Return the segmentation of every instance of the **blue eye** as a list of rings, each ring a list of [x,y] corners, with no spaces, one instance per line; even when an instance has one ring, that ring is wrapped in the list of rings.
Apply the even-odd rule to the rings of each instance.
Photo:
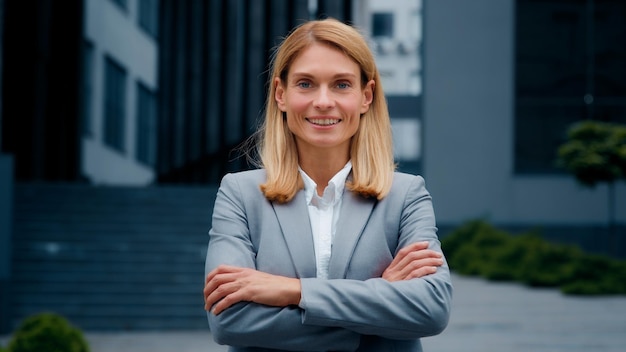
[[[297,86],[301,88],[310,88],[311,86],[310,82],[302,81],[297,83]]]
[[[337,87],[340,89],[345,89],[350,87],[350,84],[346,82],[341,82],[337,84]]]

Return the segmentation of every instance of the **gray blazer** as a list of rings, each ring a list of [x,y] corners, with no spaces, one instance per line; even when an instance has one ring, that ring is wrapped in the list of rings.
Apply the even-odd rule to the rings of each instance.
[[[265,170],[254,170],[226,175],[222,180],[215,203],[205,268],[207,273],[221,264],[253,268],[268,273],[301,279],[302,293],[301,306],[271,307],[249,302],[239,302],[216,316],[207,312],[210,329],[216,342],[230,346],[230,352],[275,351],[422,351],[419,338],[441,333],[448,323],[452,293],[452,287],[447,262],[436,273],[422,278],[390,283],[380,277],[399,249],[416,241],[429,241],[431,249],[441,251],[431,199],[421,177],[396,172],[390,194],[380,201],[362,197],[349,191],[345,192],[329,265],[329,279],[317,279],[313,240],[304,191],[298,192],[293,200],[286,204],[272,203],[265,198],[258,186],[265,181]]]

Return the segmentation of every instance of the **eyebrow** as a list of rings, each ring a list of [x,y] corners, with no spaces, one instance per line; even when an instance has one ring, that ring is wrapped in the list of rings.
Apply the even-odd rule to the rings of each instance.
[[[332,77],[333,79],[348,78],[356,79],[358,76],[350,72],[345,72],[343,73],[338,73],[333,75]],[[291,76],[299,78],[301,77],[305,77],[310,78],[308,77],[312,77],[316,76],[312,74],[307,72],[293,72]]]

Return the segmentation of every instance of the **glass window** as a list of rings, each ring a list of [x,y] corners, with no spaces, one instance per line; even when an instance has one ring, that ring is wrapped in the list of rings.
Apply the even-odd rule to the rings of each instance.
[[[123,152],[125,149],[125,122],[126,100],[126,79],[127,73],[121,66],[108,57],[105,59],[104,120],[104,143],[117,150]]]
[[[158,37],[159,1],[160,0],[138,0],[138,9],[139,25],[149,34],[154,38]]]
[[[157,113],[156,96],[153,92],[142,84],[138,82],[137,87],[137,132],[136,159],[149,166],[155,166],[156,158]]]
[[[372,37],[387,37],[391,38],[394,34],[393,27],[393,22],[394,18],[393,13],[372,13]]]
[[[572,0],[568,1],[518,0],[516,14],[516,37],[515,167],[516,173],[557,173],[564,172],[555,166],[556,150],[565,140],[567,128],[573,123],[585,119],[619,122],[625,120],[623,113],[626,109],[626,66],[622,60],[626,55],[626,3],[619,0]]]

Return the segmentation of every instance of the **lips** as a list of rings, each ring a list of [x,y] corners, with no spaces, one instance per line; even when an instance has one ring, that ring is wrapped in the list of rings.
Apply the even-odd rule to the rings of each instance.
[[[338,124],[340,121],[340,119],[328,118],[322,118],[318,119],[314,118],[307,118],[306,120],[313,124],[320,126],[328,126]]]

